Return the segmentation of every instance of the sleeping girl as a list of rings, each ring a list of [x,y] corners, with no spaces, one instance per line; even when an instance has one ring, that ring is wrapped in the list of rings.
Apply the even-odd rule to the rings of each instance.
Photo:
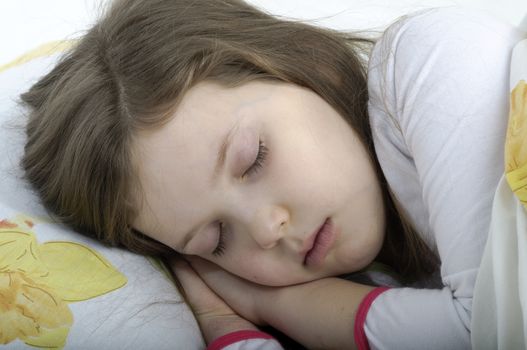
[[[27,178],[53,216],[80,232],[142,254],[167,256],[196,316],[210,349],[281,349],[280,344],[257,327],[270,325],[309,349],[453,349],[470,348],[473,291],[489,227],[493,195],[503,171],[503,144],[507,127],[509,62],[512,48],[521,38],[521,32],[488,16],[454,8],[427,10],[397,21],[377,40],[278,18],[237,0],[117,0],[56,67],[21,97],[31,107],[23,165]],[[371,286],[338,277],[365,269],[375,262],[385,264],[401,278],[399,287]]]

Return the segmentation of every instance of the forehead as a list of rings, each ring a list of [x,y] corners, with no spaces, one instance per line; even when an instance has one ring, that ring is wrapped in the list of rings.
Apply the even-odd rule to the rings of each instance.
[[[233,125],[249,117],[260,113],[270,105],[269,100],[272,96],[272,86],[259,82],[254,82],[233,88],[227,88],[212,82],[202,82],[189,90],[181,101],[173,115],[168,122],[154,129],[140,131],[134,141],[137,154],[143,169],[145,164],[164,162],[166,159],[157,156],[169,156],[173,162],[183,161],[188,167],[194,160],[203,164],[203,155],[218,149],[227,131],[231,129]]]

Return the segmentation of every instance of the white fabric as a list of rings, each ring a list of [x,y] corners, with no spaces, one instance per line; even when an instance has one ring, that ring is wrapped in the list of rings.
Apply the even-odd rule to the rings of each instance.
[[[364,330],[373,349],[451,349],[470,348],[470,329],[473,289],[488,231],[493,195],[503,170],[503,149],[508,111],[508,77],[511,48],[522,38],[519,31],[486,15],[453,8],[426,11],[398,22],[389,29],[374,49],[369,68],[370,115],[376,150],[385,175],[394,193],[428,245],[437,251],[441,260],[441,277],[444,288],[440,290],[393,289],[381,294],[373,304],[367,316]]]
[[[265,9],[272,13],[288,17],[311,19],[322,25],[340,29],[358,29],[383,28],[398,17],[409,12],[428,7],[460,5],[487,10],[517,25],[521,22],[522,15],[527,12],[527,2],[520,0],[452,0],[403,0],[397,1],[387,0],[248,0],[248,2]],[[101,6],[112,0],[55,0],[51,1],[33,0],[1,0],[0,5],[0,43],[3,47],[0,51],[0,66],[19,56],[28,50],[46,42],[79,36],[92,24]]]
[[[517,198],[512,192],[505,178],[503,178],[497,190],[493,209],[490,233],[477,281],[474,296],[472,327],[472,349],[525,349],[527,342],[526,322],[527,318],[527,282],[525,278],[527,271],[527,213]]]
[[[474,297],[472,327],[472,349],[526,349],[527,340],[527,212],[511,190],[504,176],[498,187],[494,201],[489,237],[483,257],[475,288]],[[527,80],[527,40],[523,40],[515,47],[511,64],[511,74],[510,85],[511,91],[521,79]]]
[[[231,344],[221,349],[223,350],[283,350],[283,347],[274,339],[250,339],[244,340]]]

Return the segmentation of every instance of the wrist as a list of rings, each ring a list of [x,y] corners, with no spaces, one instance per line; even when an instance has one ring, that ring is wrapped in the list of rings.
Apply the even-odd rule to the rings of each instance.
[[[257,330],[243,330],[239,331],[235,331],[227,334],[215,339],[212,343],[208,344],[206,350],[221,350],[235,343],[252,339],[261,341],[264,340],[275,339],[271,335],[261,331]],[[241,348],[246,348],[242,344]]]
[[[358,306],[367,294],[374,288],[338,278],[330,277],[286,287],[276,288],[272,301],[267,303],[267,307],[262,307],[264,318],[268,324],[302,344],[308,348],[354,348],[354,335],[352,329]]]
[[[260,323],[257,325],[266,326],[270,326],[282,330],[284,318],[283,317],[283,312],[290,312],[291,300],[301,300],[302,296],[300,290],[307,288],[310,288],[306,284],[315,282],[309,282],[305,284],[301,284],[279,287],[269,287],[261,291],[258,296],[259,303],[253,303],[256,309],[255,311],[260,319]]]
[[[236,331],[245,330],[259,330],[255,325],[239,316],[235,315],[229,315],[227,316],[214,316],[204,319],[200,320],[200,326],[205,340],[207,344],[209,344],[216,339],[222,336]]]
[[[277,304],[279,304],[278,300],[280,299],[282,294],[286,293],[289,287],[268,287],[259,290],[257,294],[254,298],[254,302],[252,304],[254,308],[254,314],[257,315],[258,319],[256,323],[259,326],[273,326],[273,322],[276,317],[277,312],[276,311]]]

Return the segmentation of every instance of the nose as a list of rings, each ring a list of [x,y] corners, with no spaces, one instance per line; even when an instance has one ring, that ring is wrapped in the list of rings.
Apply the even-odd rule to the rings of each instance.
[[[268,206],[264,207],[258,208],[256,214],[249,230],[252,237],[261,248],[266,249],[270,249],[274,247],[278,244],[285,234],[289,219],[289,213],[287,209],[281,206]]]

